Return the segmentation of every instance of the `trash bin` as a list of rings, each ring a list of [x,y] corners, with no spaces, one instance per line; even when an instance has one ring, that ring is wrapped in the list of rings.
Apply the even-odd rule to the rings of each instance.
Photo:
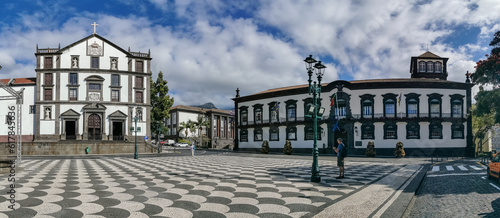
[[[89,147],[86,147],[85,152],[87,155],[89,152]]]

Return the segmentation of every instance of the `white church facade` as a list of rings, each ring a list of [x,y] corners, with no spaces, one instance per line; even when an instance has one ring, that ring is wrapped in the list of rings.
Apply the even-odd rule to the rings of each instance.
[[[130,52],[119,47],[97,34],[93,34],[63,48],[56,48],[40,49],[37,45],[36,55],[36,64],[37,90],[35,103],[37,112],[36,117],[35,140],[111,140],[126,141],[132,136],[133,118],[138,117],[137,125],[138,135],[143,136],[150,135],[148,119],[150,111],[149,98],[150,64],[151,58],[149,53]]]
[[[445,155],[471,155],[473,152],[471,120],[467,113],[471,105],[471,89],[473,85],[468,78],[465,83],[448,81],[447,62],[448,58],[442,58],[429,51],[417,57],[412,57],[410,66],[411,78],[346,81],[340,80],[322,84],[320,104],[326,109],[318,125],[318,147],[322,153],[332,153],[332,147],[336,145],[336,138],[342,138],[349,149],[349,154],[363,155],[369,141],[374,142],[378,155],[392,156],[397,142],[403,142],[407,155],[416,156]],[[239,91],[234,99],[236,112],[236,141],[235,148],[242,150],[259,150],[264,139],[269,141],[270,150],[278,152],[282,150],[286,140],[290,140],[295,152],[311,152],[314,134],[312,119],[306,116],[306,112],[312,103],[312,96],[308,94],[308,85],[300,85],[291,87],[273,89],[246,96],[239,96]],[[336,95],[334,106],[330,107],[331,99]]]
[[[132,152],[136,133],[141,146],[140,151],[146,150],[145,136],[150,136],[150,79],[152,74],[150,68],[152,59],[150,53],[133,52],[125,50],[94,32],[90,35],[65,47],[47,48],[40,48],[36,45],[36,78],[17,78],[15,83],[8,85],[15,89],[25,88],[23,95],[23,121],[22,125],[23,145],[23,154],[78,154],[83,152],[85,147],[90,147],[91,152],[98,153],[127,153]],[[3,132],[0,137],[6,136]],[[7,111],[2,109],[2,113]]]

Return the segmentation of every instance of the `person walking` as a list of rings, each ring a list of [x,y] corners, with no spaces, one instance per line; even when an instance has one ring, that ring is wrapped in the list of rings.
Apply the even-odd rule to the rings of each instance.
[[[344,161],[345,155],[344,157],[345,152],[344,150],[346,149],[344,144],[343,143],[341,138],[339,138],[337,139],[338,145],[337,147],[334,147],[334,149],[337,154],[337,165],[339,168],[339,176],[335,178],[337,179],[341,179],[344,178],[344,170],[345,172],[344,165]]]
[[[194,153],[195,151],[195,147],[193,142],[190,147],[190,149],[193,157],[194,155],[195,157]]]

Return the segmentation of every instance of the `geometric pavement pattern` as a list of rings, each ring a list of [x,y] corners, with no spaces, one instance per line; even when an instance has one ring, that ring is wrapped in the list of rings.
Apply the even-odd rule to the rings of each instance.
[[[130,158],[40,160],[23,160],[21,167],[26,168],[21,172],[16,174],[16,210],[9,209],[6,195],[8,184],[7,177],[2,174],[0,184],[0,213],[0,217],[172,217],[178,218],[187,217],[311,217],[325,208],[355,192],[366,185],[375,181],[402,167],[391,163],[346,162],[346,178],[339,180],[334,178],[339,175],[336,161],[319,161],[322,180],[319,184],[310,182],[312,160],[219,156],[177,156],[134,159]]]

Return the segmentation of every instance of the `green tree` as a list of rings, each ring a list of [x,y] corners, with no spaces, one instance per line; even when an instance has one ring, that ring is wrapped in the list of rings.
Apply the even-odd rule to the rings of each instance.
[[[199,142],[202,143],[202,132],[204,126],[206,130],[208,128],[206,127],[210,124],[209,121],[203,116],[205,115],[199,115],[197,121],[194,122],[195,127],[199,130]]]
[[[151,115],[151,131],[157,135],[167,132],[168,128],[164,124],[164,120],[170,118],[169,111],[172,106],[174,102],[174,98],[169,96],[168,93],[169,89],[167,85],[167,81],[163,79],[163,74],[160,70],[157,79],[154,83],[152,76],[150,79],[150,83]]]
[[[492,99],[500,99],[500,30],[494,34],[493,40],[488,44],[493,47],[490,53],[490,55],[486,55],[486,59],[478,61],[476,67],[475,65],[476,70],[471,76],[472,82],[478,84],[480,89],[479,93],[475,96],[476,104],[476,108],[472,116],[484,116],[493,113],[494,121],[496,123],[500,123],[500,101]],[[493,88],[490,90],[485,90],[483,86],[488,85]]]
[[[473,141],[477,146],[476,151],[479,152],[483,152],[482,148],[483,140],[487,135],[488,131],[495,125],[494,118],[495,113],[494,112],[490,112],[481,116],[472,116],[472,129],[474,137],[473,136]],[[472,114],[476,113],[477,106],[473,105],[471,109]]]
[[[193,121],[189,120],[188,122],[184,122],[180,123],[179,127],[179,131],[177,132],[185,131],[185,138],[188,138],[188,134],[189,132],[193,133],[196,129],[195,123]],[[180,134],[179,132],[178,134]]]

